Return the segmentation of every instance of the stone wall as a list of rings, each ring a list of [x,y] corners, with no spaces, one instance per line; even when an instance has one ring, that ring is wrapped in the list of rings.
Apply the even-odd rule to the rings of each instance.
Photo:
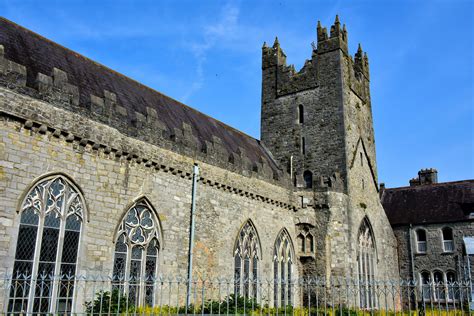
[[[199,163],[202,176],[199,181],[197,200],[196,221],[195,274],[213,276],[232,275],[234,241],[241,226],[248,218],[253,221],[258,231],[262,246],[261,275],[272,275],[273,244],[281,228],[285,227],[295,241],[295,225],[289,192],[282,188],[255,178],[244,177],[237,174],[122,135],[112,128],[67,111],[56,108],[44,102],[20,95],[8,89],[0,88],[1,111],[0,166],[0,253],[4,259],[1,263],[0,272],[12,272],[19,222],[18,211],[22,196],[36,180],[47,174],[60,173],[68,175],[83,192],[88,210],[82,234],[78,270],[82,274],[110,274],[113,262],[114,232],[128,205],[141,196],[147,197],[157,211],[163,228],[163,247],[160,257],[160,274],[186,274],[190,207],[191,203],[191,174],[193,163]],[[81,136],[81,131],[88,131],[102,137],[103,143],[90,143]],[[120,155],[117,144],[141,154],[134,157]],[[28,118],[33,116],[38,119],[33,121]]]
[[[427,271],[431,273],[437,270],[445,273],[449,271],[455,271],[459,280],[466,280],[465,273],[467,269],[466,258],[463,253],[464,246],[463,241],[464,236],[474,236],[474,225],[470,222],[454,222],[456,223],[432,224],[427,225],[399,226],[394,227],[394,231],[398,244],[398,253],[400,265],[400,276],[404,279],[410,279],[413,277],[418,280],[422,271]],[[443,248],[442,239],[442,229],[446,227],[453,229],[454,247],[454,252],[445,252]],[[418,228],[426,230],[427,246],[427,253],[418,253],[416,245],[416,237],[415,232]],[[471,271],[474,271],[474,260],[471,260]],[[414,272],[412,269],[412,259],[413,257],[413,262]],[[412,254],[409,253],[412,248]]]

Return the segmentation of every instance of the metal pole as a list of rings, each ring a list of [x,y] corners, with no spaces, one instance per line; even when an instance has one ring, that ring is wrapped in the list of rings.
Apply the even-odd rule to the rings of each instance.
[[[190,302],[192,279],[193,251],[194,242],[195,224],[195,212],[196,198],[197,182],[199,178],[199,168],[196,163],[193,167],[193,172],[192,195],[191,213],[190,224],[189,248],[188,259],[188,272],[186,304],[186,310],[189,306]]]

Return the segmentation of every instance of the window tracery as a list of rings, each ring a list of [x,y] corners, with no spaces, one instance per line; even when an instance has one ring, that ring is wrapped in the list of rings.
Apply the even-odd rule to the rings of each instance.
[[[362,223],[359,229],[358,240],[358,255],[357,259],[358,263],[358,273],[360,296],[360,307],[367,309],[374,309],[377,305],[375,291],[375,245],[373,233],[369,222],[366,217],[362,222]]]
[[[259,261],[261,257],[260,246],[260,242],[255,227],[249,219],[243,226],[240,231],[234,249],[234,269],[235,291],[236,295],[242,295],[246,297],[250,297],[257,298],[257,282]]]
[[[151,206],[146,199],[141,199],[130,207],[120,224],[117,234],[113,272],[114,288],[127,293],[131,304],[140,305],[153,305],[154,301],[154,278],[156,277],[158,266],[158,257],[160,249],[159,227],[159,223],[152,210]]]
[[[20,221],[13,273],[13,281],[8,308],[9,313],[21,312],[30,313],[72,313],[74,285],[80,236],[85,212],[85,204],[80,192],[74,184],[62,175],[54,175],[40,180],[28,192],[21,206],[20,213]],[[56,278],[60,282],[53,282]]]
[[[278,235],[275,242],[273,259],[274,265],[274,302],[275,306],[284,306],[291,305],[293,301],[292,290],[293,267],[294,259],[294,251],[290,236],[284,228]]]

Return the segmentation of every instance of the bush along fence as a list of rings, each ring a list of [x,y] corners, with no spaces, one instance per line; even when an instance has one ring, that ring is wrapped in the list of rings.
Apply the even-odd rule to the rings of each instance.
[[[473,290],[471,281],[449,282],[383,281],[360,282],[354,279],[334,278],[330,279],[314,278],[304,278],[291,280],[279,279],[240,279],[236,281],[230,278],[197,278],[190,281],[182,277],[131,278],[100,276],[55,275],[41,274],[35,277],[25,274],[3,275],[0,281],[0,292],[2,299],[0,306],[3,315],[166,315],[188,314],[255,315],[397,315],[474,315],[472,308]],[[188,305],[186,299],[189,294]]]

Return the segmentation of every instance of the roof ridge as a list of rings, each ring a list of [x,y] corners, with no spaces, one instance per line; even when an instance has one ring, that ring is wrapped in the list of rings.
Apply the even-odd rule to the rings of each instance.
[[[441,182],[429,184],[425,184],[413,186],[394,187],[392,188],[385,188],[385,191],[396,190],[404,190],[420,188],[427,188],[441,186],[446,185],[450,185],[466,183],[474,183],[474,179],[466,179],[464,180],[460,180],[444,182]]]

